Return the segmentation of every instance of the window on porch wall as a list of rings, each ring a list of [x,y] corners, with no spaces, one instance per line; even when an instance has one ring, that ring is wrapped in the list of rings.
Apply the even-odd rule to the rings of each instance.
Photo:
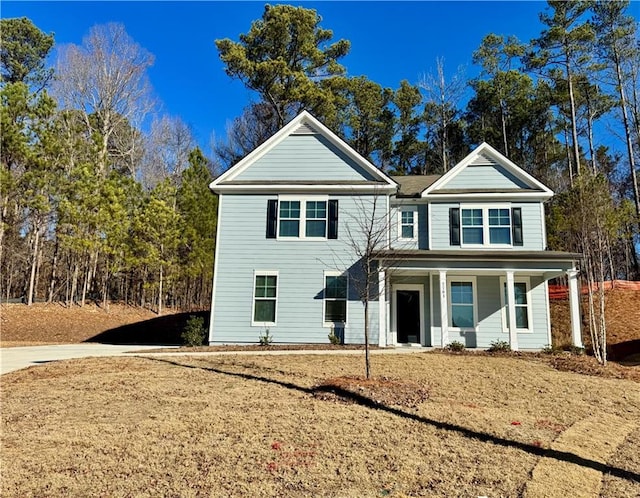
[[[469,281],[450,281],[450,326],[460,328],[475,328],[475,314],[474,307],[475,307],[473,287],[473,282]]]
[[[529,302],[528,295],[529,285],[527,281],[521,280],[520,281],[516,280],[514,283],[514,297],[516,325],[516,329],[529,330]],[[502,308],[503,330],[508,333],[509,327],[509,313],[507,295],[507,287],[505,279],[501,279],[502,291]]]

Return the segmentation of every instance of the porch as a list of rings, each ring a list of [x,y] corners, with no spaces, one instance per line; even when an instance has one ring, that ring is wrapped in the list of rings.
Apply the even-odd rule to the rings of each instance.
[[[508,342],[512,350],[538,350],[551,343],[551,327],[549,313],[548,280],[564,274],[568,275],[573,344],[582,348],[576,264],[580,255],[547,251],[504,251],[480,254],[468,251],[412,251],[386,251],[380,265],[379,280],[379,293],[386,305],[379,308],[379,346],[413,345],[431,347],[443,347],[454,341],[460,342],[469,348],[488,348],[492,342],[501,341]]]

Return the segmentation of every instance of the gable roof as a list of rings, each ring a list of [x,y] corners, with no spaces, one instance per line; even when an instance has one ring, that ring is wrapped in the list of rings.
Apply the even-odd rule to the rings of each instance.
[[[398,193],[396,197],[401,198],[419,198],[422,192],[440,178],[442,175],[408,175],[404,176],[391,176],[399,185]]]
[[[442,199],[453,196],[457,199],[468,197],[478,199],[511,196],[520,198],[547,199],[553,196],[553,191],[514,163],[487,143],[483,143],[454,167],[429,186],[422,192],[421,197],[435,197]],[[501,174],[505,180],[506,186],[498,186],[484,187],[477,185],[472,185],[461,187],[455,184],[455,179],[468,168],[476,167],[492,167],[496,169],[496,174]]]
[[[271,137],[216,179],[208,186],[216,192],[229,191],[257,191],[262,190],[293,191],[313,191],[321,190],[344,191],[356,190],[361,191],[381,190],[395,192],[398,186],[395,181],[380,170],[358,153],[334,133],[307,111],[303,111]],[[348,179],[333,181],[322,180],[290,181],[279,179],[275,180],[267,179],[253,179],[249,181],[245,178],[239,178],[248,168],[292,135],[311,135],[320,136],[323,140],[370,177],[357,180]]]

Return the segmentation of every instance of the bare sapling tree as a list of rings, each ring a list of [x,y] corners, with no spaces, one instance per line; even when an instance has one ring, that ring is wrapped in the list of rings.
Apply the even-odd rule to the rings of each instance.
[[[371,373],[370,362],[370,303],[377,300],[380,306],[385,306],[385,295],[379,284],[382,275],[388,280],[392,272],[397,268],[398,262],[396,258],[390,258],[387,252],[398,238],[393,235],[398,233],[395,213],[390,210],[388,194],[377,190],[373,195],[354,196],[356,207],[351,213],[346,215],[344,240],[350,252],[357,260],[356,264],[352,266],[349,275],[350,285],[355,291],[363,306],[364,318],[365,364],[366,379],[370,378]]]

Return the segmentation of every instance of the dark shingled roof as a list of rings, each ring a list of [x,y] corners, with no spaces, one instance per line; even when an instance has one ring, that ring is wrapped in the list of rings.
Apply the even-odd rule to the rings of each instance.
[[[441,175],[409,175],[407,176],[394,176],[390,177],[400,185],[398,192],[397,197],[402,198],[420,197],[420,195],[425,189],[431,185],[441,177]]]

